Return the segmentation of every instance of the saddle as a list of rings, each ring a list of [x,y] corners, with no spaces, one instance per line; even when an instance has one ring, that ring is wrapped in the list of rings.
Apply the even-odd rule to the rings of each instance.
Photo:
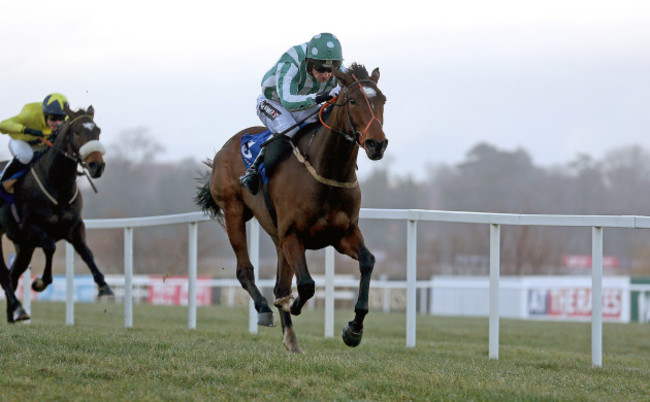
[[[247,169],[252,165],[258,155],[261,151],[262,147],[266,148],[264,160],[260,165],[258,170],[262,177],[263,184],[268,185],[268,181],[277,165],[288,156],[292,148],[290,143],[292,140],[286,136],[282,135],[271,138],[271,131],[267,130],[257,134],[251,134],[247,133],[242,136],[241,143],[241,153],[242,159]],[[303,133],[320,124],[321,123],[304,123],[300,125],[300,130],[294,138],[298,138]]]
[[[277,226],[277,217],[269,195],[269,180],[276,166],[283,160],[289,156],[292,149],[291,138],[281,135],[271,139],[271,133],[270,129],[258,134],[251,134],[247,133],[242,136],[241,143],[241,155],[244,163],[247,169],[252,165],[258,155],[261,151],[262,147],[266,148],[263,162],[259,165],[258,170],[262,178],[262,185],[264,197],[266,205],[275,226]],[[321,123],[304,123],[300,125],[300,130],[293,138],[298,138],[304,133]]]

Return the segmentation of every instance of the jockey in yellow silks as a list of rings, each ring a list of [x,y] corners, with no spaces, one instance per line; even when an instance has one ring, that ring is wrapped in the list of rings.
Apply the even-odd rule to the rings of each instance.
[[[12,176],[26,168],[33,158],[35,150],[41,149],[45,144],[40,139],[47,139],[52,133],[56,131],[67,117],[65,108],[68,104],[67,98],[63,95],[58,93],[53,93],[46,96],[43,102],[38,102],[26,104],[18,115],[0,122],[0,132],[10,136],[9,149],[13,157],[2,173],[0,180],[8,193],[13,193],[13,185],[15,181]]]

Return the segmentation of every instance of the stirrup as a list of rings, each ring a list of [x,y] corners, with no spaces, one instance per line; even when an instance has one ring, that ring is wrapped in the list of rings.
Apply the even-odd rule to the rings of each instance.
[[[240,177],[240,184],[249,191],[252,195],[256,195],[259,191],[261,187],[261,174],[257,170],[249,169],[244,175]]]

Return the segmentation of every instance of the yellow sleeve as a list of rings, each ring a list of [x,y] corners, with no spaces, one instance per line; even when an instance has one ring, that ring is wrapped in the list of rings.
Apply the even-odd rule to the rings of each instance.
[[[9,135],[13,138],[28,141],[29,141],[39,138],[34,136],[25,134],[23,132],[24,128],[27,127],[41,131],[46,135],[51,134],[51,130],[45,122],[42,110],[41,103],[31,103],[24,106],[20,113],[17,115],[0,122],[0,132]]]
[[[13,135],[22,133],[22,131],[25,127],[18,118],[20,116],[15,116],[0,122],[0,132],[6,134]]]

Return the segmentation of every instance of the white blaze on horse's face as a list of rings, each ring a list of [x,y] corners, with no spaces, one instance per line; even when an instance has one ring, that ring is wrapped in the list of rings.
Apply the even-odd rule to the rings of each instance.
[[[368,99],[369,100],[374,97],[377,96],[377,93],[375,89],[368,86],[363,86],[362,88],[364,93]],[[375,107],[374,103],[370,103],[370,107],[373,109],[375,109]]]
[[[363,86],[363,90],[367,97],[371,98],[372,97],[376,96],[377,94],[376,90],[372,88],[367,86]]]
[[[82,124],[83,127],[90,131],[91,131],[96,127],[94,123],[92,122],[86,122]]]

